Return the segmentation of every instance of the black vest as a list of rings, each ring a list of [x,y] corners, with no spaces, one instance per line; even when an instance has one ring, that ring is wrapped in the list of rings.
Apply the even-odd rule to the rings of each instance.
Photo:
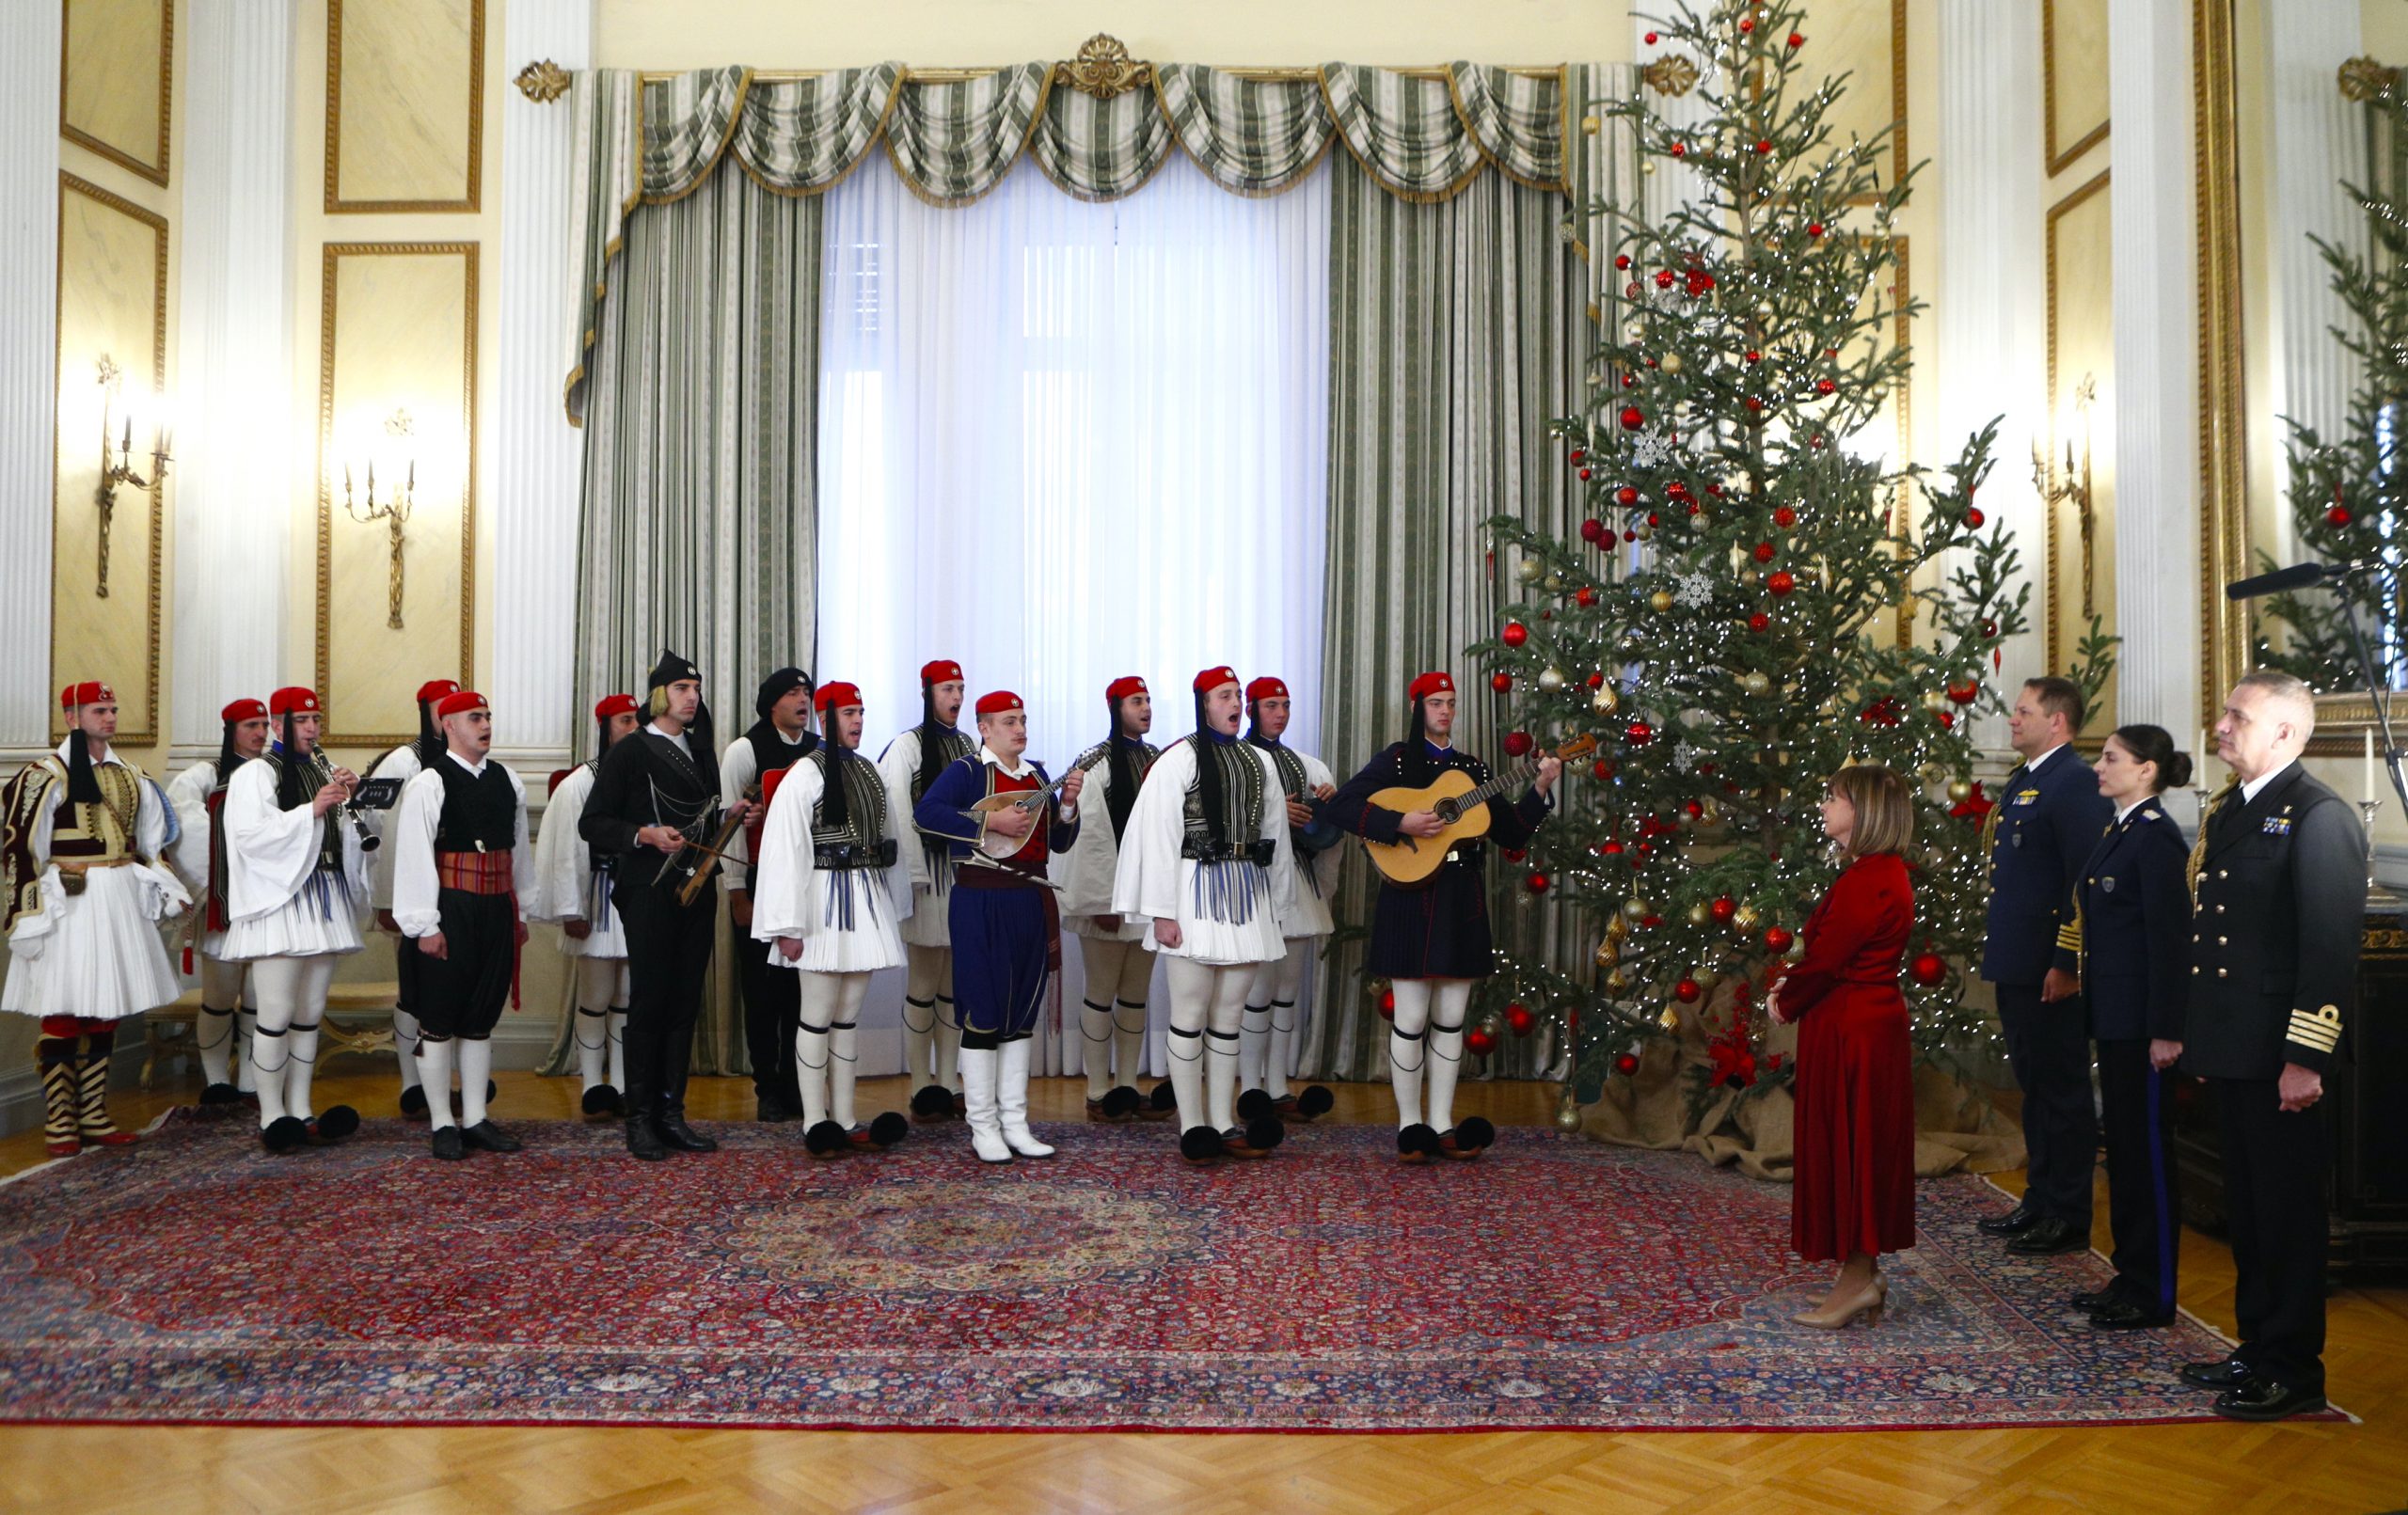
[[[515,834],[516,798],[511,777],[501,765],[488,760],[482,776],[474,775],[448,754],[432,765],[443,783],[444,798],[434,844],[436,852],[503,852],[513,848]]]

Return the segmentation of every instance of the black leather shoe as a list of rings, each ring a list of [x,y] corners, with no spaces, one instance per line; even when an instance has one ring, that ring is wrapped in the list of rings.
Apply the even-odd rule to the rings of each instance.
[[[671,1109],[658,1113],[654,1122],[661,1142],[669,1147],[683,1151],[700,1153],[717,1151],[719,1144],[715,1140],[694,1131],[688,1126],[682,1111]]]
[[[2091,1313],[2089,1322],[2094,1329],[2114,1331],[2160,1329],[2171,1325],[2175,1318],[2172,1312],[2160,1312],[2131,1300],[2118,1298]]]
[[[650,1119],[640,1114],[627,1117],[625,1123],[626,1144],[631,1155],[640,1160],[653,1161],[665,1160],[669,1152]]]
[[[459,1160],[467,1158],[469,1154],[459,1128],[455,1126],[445,1126],[435,1129],[432,1135],[432,1149],[434,1157],[446,1160]]]
[[[2005,1215],[1988,1218],[1977,1222],[1977,1229],[1983,1233],[1997,1236],[2018,1236],[2038,1223],[2042,1216],[2027,1203],[2019,1203],[2016,1207]]]
[[[2061,1220],[2048,1218],[2035,1223],[2007,1243],[2006,1251],[2019,1255],[2053,1255],[2088,1251],[2088,1234]]]
[[[466,1143],[487,1151],[501,1153],[513,1153],[522,1150],[522,1142],[487,1119],[465,1130],[462,1137]]]
[[[2087,1313],[2095,1313],[2122,1301],[2126,1298],[2121,1288],[2121,1280],[2110,1282],[2106,1287],[2098,1290],[2074,1293],[2067,1297],[2067,1303],[2072,1309]]]
[[[2246,1383],[2218,1395],[2211,1408],[2220,1415],[2235,1420],[2258,1422],[2277,1420],[2300,1414],[2323,1412],[2329,1406],[2322,1392],[2291,1388],[2269,1379],[2254,1378]]]
[[[2184,1382],[2195,1388],[2217,1391],[2228,1391],[2248,1383],[2254,1377],[2253,1372],[2238,1357],[2187,1364],[2180,1369],[2179,1376]]]

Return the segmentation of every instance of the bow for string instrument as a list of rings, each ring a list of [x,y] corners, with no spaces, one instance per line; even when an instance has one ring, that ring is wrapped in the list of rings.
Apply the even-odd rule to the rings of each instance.
[[[655,880],[656,886],[668,884],[673,877],[684,876],[675,892],[679,906],[691,906],[710,881],[724,858],[725,851],[744,825],[740,811],[725,812],[710,843],[706,845],[689,841],[667,860]],[[757,782],[742,791],[742,798],[748,803],[761,799],[763,787]]]
[[[1492,820],[1487,802],[1532,774],[1543,752],[1534,754],[1476,786],[1468,774],[1457,769],[1444,770],[1431,785],[1416,788],[1398,786],[1380,790],[1369,797],[1372,805],[1404,813],[1427,810],[1434,813],[1444,829],[1426,839],[1401,834],[1395,843],[1384,844],[1365,839],[1367,853],[1379,872],[1392,884],[1409,888],[1427,883],[1458,844],[1485,836]],[[1594,734],[1583,734],[1556,749],[1551,755],[1561,761],[1578,757],[1594,750],[1598,742]]]

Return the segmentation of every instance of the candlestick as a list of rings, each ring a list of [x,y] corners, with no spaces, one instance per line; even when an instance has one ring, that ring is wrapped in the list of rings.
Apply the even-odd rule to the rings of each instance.
[[[2377,804],[2374,776],[2374,751],[2371,729],[2363,733],[2362,767],[2362,803],[2369,808],[2369,817],[2372,810]]]

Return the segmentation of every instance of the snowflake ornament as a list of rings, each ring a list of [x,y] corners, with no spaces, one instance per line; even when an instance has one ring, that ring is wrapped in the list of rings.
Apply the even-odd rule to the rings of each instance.
[[[1714,589],[1711,579],[1703,572],[1694,572],[1683,576],[1677,580],[1674,592],[1675,602],[1685,608],[1694,610],[1705,608],[1712,604]]]
[[[1654,431],[1641,431],[1633,442],[1632,460],[1637,466],[1648,469],[1660,468],[1671,459],[1674,446],[1662,433]]]

